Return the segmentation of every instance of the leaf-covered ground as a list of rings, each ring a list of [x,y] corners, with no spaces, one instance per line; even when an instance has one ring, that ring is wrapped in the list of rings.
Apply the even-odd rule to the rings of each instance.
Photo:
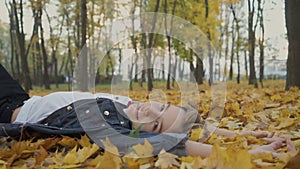
[[[249,155],[247,150],[257,146],[267,144],[264,140],[249,135],[230,138],[212,134],[206,142],[215,146],[211,155],[203,160],[201,157],[181,157],[162,151],[157,157],[151,157],[152,151],[152,145],[147,142],[143,145],[138,145],[134,146],[131,152],[123,157],[117,156],[118,152],[117,148],[111,144],[109,140],[103,141],[104,145],[111,151],[102,151],[96,144],[91,144],[87,136],[80,138],[61,137],[57,138],[37,139],[18,141],[7,138],[0,138],[0,168],[105,168],[173,168],[226,168],[230,169],[237,168],[241,169],[245,168],[284,168],[290,160],[289,168],[300,168],[300,157],[292,159],[298,152],[286,152],[288,148],[284,147],[277,150],[283,154],[278,157],[274,157],[270,154]],[[284,81],[274,81],[265,83],[265,88],[256,89],[245,84],[238,85],[233,83],[228,83],[227,90],[227,100],[222,120],[220,122],[219,127],[228,129],[237,132],[248,130],[262,130],[275,132],[275,136],[283,136],[291,138],[296,147],[300,149],[300,90],[294,87],[289,91],[284,91]],[[210,91],[207,86],[201,86],[201,102],[199,106],[199,112],[204,119],[210,109]],[[179,104],[178,94],[177,90],[165,91],[168,100],[175,104]],[[145,96],[148,92],[142,91],[130,92],[130,96],[134,99],[145,101],[149,98]],[[196,140],[202,133],[202,129],[196,129],[191,132],[190,140]],[[45,95],[51,91],[40,91],[36,90],[31,93],[33,95]],[[104,88],[102,92],[108,92]],[[136,158],[142,156],[146,158]]]

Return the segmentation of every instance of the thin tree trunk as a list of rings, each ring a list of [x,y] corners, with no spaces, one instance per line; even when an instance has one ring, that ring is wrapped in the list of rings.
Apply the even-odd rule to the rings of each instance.
[[[129,87],[130,88],[128,89],[133,90],[133,81],[132,77],[134,65],[136,69],[135,70],[135,82],[137,82],[137,73],[138,69],[136,68],[138,68],[137,63],[139,56],[137,48],[137,37],[135,35],[135,17],[136,5],[136,1],[134,0],[134,5],[131,12],[132,18],[132,33],[131,42],[134,48],[135,58],[134,63],[133,61],[130,68],[129,77],[130,82]]]
[[[261,36],[259,40],[260,57],[260,69],[259,80],[262,87],[264,87],[263,83],[264,75],[264,35],[265,37],[264,32],[265,32],[264,29],[264,23],[263,10],[263,6],[262,6],[264,2],[262,0],[258,0],[258,12],[260,13],[259,22],[260,22]]]
[[[248,50],[244,49],[244,55],[245,65],[245,69],[246,79],[248,79],[248,62],[247,55],[247,51]]]
[[[232,28],[232,42],[231,46],[232,44],[230,59],[230,65],[229,76],[229,80],[232,80],[233,78],[233,62],[234,58],[235,46],[235,42],[236,44],[235,39],[235,26],[234,21],[233,19]]]
[[[248,0],[248,34],[249,52],[249,57],[250,71],[249,80],[249,84],[253,84],[256,89],[258,86],[256,77],[255,66],[255,30],[255,25],[253,28],[254,12],[254,6],[255,0],[252,0],[252,4],[250,0]]]
[[[55,39],[53,31],[53,27],[52,26],[50,17],[46,9],[45,10],[46,15],[48,22],[50,31],[50,35],[51,51],[51,66],[53,71],[53,65],[54,67],[54,77],[56,88],[59,88],[58,75],[58,64],[56,55],[58,46],[60,42],[59,40]],[[65,15],[63,15],[62,21],[60,26],[58,36],[56,38],[60,39],[62,32],[62,30],[65,18]],[[51,73],[53,73],[52,70]]]
[[[168,73],[166,89],[171,89],[170,83],[171,77],[171,61],[172,57],[171,52],[171,39],[170,34],[172,34],[172,28],[174,15],[176,7],[177,1],[175,0],[174,1],[172,9],[172,16],[170,26],[170,31],[168,31],[167,24],[167,12],[168,14],[167,5],[167,0],[165,0],[164,3],[165,20],[165,32],[167,37],[168,47],[169,58],[168,69]],[[174,73],[172,78],[173,80],[174,82]],[[176,56],[175,57],[176,59]]]
[[[225,39],[226,37],[225,42],[225,52],[224,56],[225,54],[225,58],[224,73],[224,77],[226,80],[227,76],[227,61],[228,57],[229,45],[229,36],[230,38],[229,34],[229,30],[228,26],[229,24],[230,16],[229,14],[226,20],[225,27]]]
[[[30,80],[28,63],[27,60],[28,51],[29,49],[26,51],[25,46],[25,36],[23,24],[23,4],[22,0],[18,3],[20,11],[20,12],[19,16],[16,8],[17,4],[15,0],[13,0],[13,6],[16,22],[16,33],[18,40],[19,51],[21,59],[21,65],[22,69],[21,80],[23,82],[25,91],[28,92],[29,92],[30,89],[32,89],[31,80]]]
[[[241,39],[240,36],[240,29],[239,22],[237,18],[235,9],[234,8],[232,4],[231,7],[231,8],[233,16],[233,22],[234,20],[233,26],[233,28],[235,24],[236,33],[237,35],[236,50],[237,66],[238,71],[237,74],[237,82],[239,85],[240,81],[240,56],[239,58],[240,44]],[[231,66],[231,72],[232,70],[232,64]],[[231,79],[232,77],[232,71],[231,73]]]
[[[209,41],[207,45],[208,45],[208,49],[209,65],[209,85],[215,84],[214,83],[214,78],[213,74],[214,76],[213,69],[214,71],[213,64],[214,66],[213,61],[212,50],[210,42],[211,42],[211,36],[210,29],[208,26],[207,31],[207,36]],[[207,21],[209,17],[209,1],[207,0],[205,0],[205,17]],[[203,70],[203,64],[201,59],[201,64]]]
[[[14,48],[16,47],[16,45],[15,40],[16,42],[15,38],[15,34],[14,34],[16,27],[15,29],[15,24],[13,11],[10,3],[10,8],[8,5],[6,1],[5,2],[5,3],[7,10],[9,14],[10,26],[10,39],[11,55],[11,60],[10,62],[11,70],[13,77],[14,77],[18,79],[19,79],[19,73],[17,76],[15,69],[14,60],[16,55],[15,50],[18,50]]]
[[[42,24],[42,7],[39,12],[40,13],[39,17],[40,23],[40,31],[41,41],[41,45],[43,56],[43,64],[44,70],[43,81],[45,88],[46,89],[50,89],[49,75],[48,70],[48,55],[45,47],[44,38],[44,32]]]
[[[81,4],[81,44],[80,46],[81,52],[78,59],[79,69],[81,71],[77,72],[79,73],[79,79],[78,77],[79,82],[79,86],[78,86],[81,91],[88,91],[88,82],[89,84],[88,77],[89,76],[88,71],[87,59],[88,51],[86,46],[86,41],[87,23],[87,13],[86,0],[80,0]]]
[[[148,43],[147,56],[146,60],[147,68],[147,72],[148,84],[147,82],[148,91],[152,91],[153,86],[152,77],[153,75],[151,66],[152,50],[153,45],[154,41],[154,35],[155,34],[151,33],[149,35]],[[154,16],[153,16],[151,32],[154,32],[156,26],[157,14],[159,8],[160,0],[157,0],[156,3],[154,11]]]
[[[173,73],[172,83],[172,87],[176,86],[175,85],[176,73],[178,60],[176,52],[175,54],[175,60],[173,69],[172,73]]]

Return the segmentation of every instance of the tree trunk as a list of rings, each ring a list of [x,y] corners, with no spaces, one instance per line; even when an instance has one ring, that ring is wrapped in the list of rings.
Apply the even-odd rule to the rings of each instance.
[[[17,53],[14,51],[18,50],[16,48],[16,38],[14,33],[16,29],[15,24],[14,15],[13,10],[14,12],[11,2],[9,7],[5,1],[5,3],[6,7],[9,14],[10,26],[10,40],[11,58],[10,65],[12,74],[16,79],[20,79],[19,78],[18,70],[16,73],[15,69],[15,67],[16,69],[14,60],[16,55],[17,57]]]
[[[245,69],[246,79],[248,79],[248,62],[247,55],[247,51],[248,50],[244,49],[244,55],[245,65]]]
[[[133,46],[135,55],[135,60],[133,63],[133,55],[132,58],[132,63],[130,67],[129,78],[130,83],[129,85],[129,89],[132,90],[133,90],[133,71],[134,65],[136,69],[135,72],[135,80],[137,80],[137,62],[139,57],[137,47],[137,37],[135,35],[135,17],[136,5],[136,1],[134,1],[133,4],[134,5],[131,11],[132,19],[131,17],[132,25],[132,31],[131,42]]]
[[[17,4],[15,0],[13,0],[13,5],[16,22],[16,32],[18,40],[19,51],[21,59],[21,68],[22,66],[21,81],[23,82],[25,91],[28,92],[31,88],[32,90],[32,86],[29,73],[29,69],[28,65],[27,56],[28,53],[25,48],[25,36],[23,24],[23,4],[22,0]],[[19,6],[20,12],[19,17],[16,7]]]
[[[229,76],[229,80],[232,80],[233,78],[233,62],[234,58],[235,46],[235,42],[236,44],[235,39],[235,26],[234,21],[233,19],[232,28],[232,42],[231,46],[232,45],[231,49],[230,62]]]
[[[224,73],[224,77],[226,80],[227,76],[227,61],[228,57],[229,45],[229,36],[230,38],[229,33],[229,28],[228,24],[229,26],[230,15],[229,15],[226,20],[225,27],[225,39],[226,37],[225,42],[225,52],[224,56],[225,54],[225,58]]]
[[[184,68],[184,63],[181,61],[184,59],[180,58],[179,57],[178,70],[178,75],[180,80],[183,80]]]
[[[258,86],[256,77],[255,66],[255,26],[253,29],[254,11],[254,4],[255,0],[252,0],[252,3],[248,0],[248,34],[249,52],[249,57],[250,71],[249,80],[249,84],[253,84],[256,89]]]
[[[203,77],[204,73],[203,68],[203,64],[202,60],[198,57],[196,57],[196,67],[194,71],[195,79],[198,84],[203,84]]]
[[[65,15],[62,16],[62,19],[61,24],[59,29],[59,33],[57,37],[55,37],[54,33],[53,32],[53,28],[52,26],[50,17],[46,9],[45,10],[46,15],[48,22],[50,31],[50,35],[51,53],[51,74],[54,75],[55,82],[56,88],[59,88],[58,75],[58,64],[56,54],[58,46],[60,42],[60,41],[55,38],[57,38],[59,39],[61,37],[63,25],[65,20]],[[54,73],[53,73],[52,71],[54,71]]]
[[[212,39],[211,40],[211,35],[209,25],[207,28],[207,36],[209,41],[207,45],[208,49],[209,65],[209,85],[215,84],[214,83],[214,76],[213,76],[214,74],[213,69],[214,71],[213,65],[214,67],[213,61],[212,48],[210,43]],[[205,0],[205,17],[207,21],[209,17],[209,1],[207,0]],[[203,64],[201,59],[202,71],[203,69]],[[202,73],[203,75],[203,72]]]
[[[39,12],[40,13],[39,18],[40,16],[40,31],[41,41],[41,45],[43,57],[43,64],[44,70],[43,81],[45,88],[46,89],[50,89],[49,75],[48,70],[48,55],[45,47],[44,38],[44,32],[42,24],[42,7]]]
[[[165,32],[167,37],[168,47],[169,58],[168,69],[168,74],[166,88],[167,90],[171,89],[170,82],[171,84],[171,78],[172,78],[174,83],[174,78],[175,78],[173,74],[173,78],[171,75],[172,75],[171,72],[171,61],[172,57],[171,52],[171,37],[169,36],[172,32],[172,28],[174,15],[176,7],[177,1],[175,0],[174,1],[172,9],[172,15],[170,27],[170,29],[168,32],[167,23],[167,12],[168,14],[167,5],[167,0],[165,0],[164,3],[165,20]]]
[[[240,36],[240,29],[239,22],[237,18],[235,9],[234,8],[232,4],[231,7],[231,8],[233,16],[233,22],[234,20],[233,26],[235,25],[236,32],[237,36],[236,45],[236,50],[237,66],[238,71],[237,74],[237,82],[239,85],[240,81],[240,59],[239,55],[241,39]],[[232,64],[231,66],[231,72],[232,70]],[[232,71],[231,73],[231,79],[232,77]]]
[[[265,37],[264,32],[265,32],[264,29],[264,25],[263,8],[263,4],[262,0],[258,0],[258,11],[260,16],[259,17],[260,28],[261,32],[261,36],[259,40],[260,57],[259,60],[261,61],[259,62],[260,66],[259,81],[262,87],[265,85],[263,85],[264,73],[264,35]]]
[[[32,46],[31,52],[32,54],[32,61],[34,66],[33,69],[34,78],[33,83],[34,84],[39,86],[42,87],[43,72],[42,71],[42,63],[40,43],[39,32],[39,27],[41,23],[40,11],[38,8],[36,3],[35,2],[31,2],[32,11],[34,22],[32,31],[32,35],[30,39],[30,43],[34,44]],[[28,49],[29,51],[29,48]]]
[[[287,71],[286,90],[287,90],[294,86],[300,87],[300,71],[299,67],[300,63],[300,47],[299,49],[300,43],[300,34],[299,32],[300,28],[300,24],[299,20],[300,16],[300,5],[299,0],[285,0],[285,12],[287,31],[289,45],[288,50]]]
[[[80,1],[81,3],[81,42],[80,49],[81,47],[81,52],[78,59],[79,69],[79,79],[78,77],[79,82],[79,86],[78,86],[81,91],[88,91],[88,86],[89,82],[88,75],[89,77],[88,70],[87,59],[88,51],[86,46],[86,41],[87,23],[87,11],[86,0],[82,0]]]
[[[172,83],[172,87],[176,86],[175,85],[176,76],[177,74],[176,75],[178,60],[177,53],[175,53],[175,60],[173,70],[172,69],[173,74]]]
[[[152,79],[153,73],[151,72],[153,72],[151,67],[151,63],[152,49],[154,41],[154,35],[155,34],[151,33],[149,35],[148,47],[147,51],[148,51],[146,60],[147,68],[147,73],[148,83],[147,88],[148,86],[148,91],[152,91],[153,85]],[[156,3],[154,11],[154,16],[153,16],[151,32],[154,32],[156,26],[157,14],[159,8],[160,0],[157,0]]]

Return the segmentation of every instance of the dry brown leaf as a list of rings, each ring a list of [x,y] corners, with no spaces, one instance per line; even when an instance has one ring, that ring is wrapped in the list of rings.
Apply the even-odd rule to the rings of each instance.
[[[35,160],[36,158],[35,165],[39,165],[48,157],[48,153],[46,149],[42,146],[41,145],[39,150],[35,155],[36,157]]]
[[[299,150],[298,154],[291,159],[290,160],[285,167],[287,169],[299,169],[300,163],[300,152]]]

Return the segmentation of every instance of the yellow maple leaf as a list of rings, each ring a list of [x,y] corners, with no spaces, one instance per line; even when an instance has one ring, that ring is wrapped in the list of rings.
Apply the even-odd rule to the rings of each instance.
[[[112,168],[117,169],[121,168],[122,164],[122,161],[119,156],[108,151],[105,151],[104,155],[99,158],[100,159],[98,163],[95,167],[96,168],[101,169],[105,169]]]
[[[105,148],[105,151],[103,155],[99,155],[95,158],[87,163],[87,165],[92,166],[95,168],[102,169],[114,168],[115,169],[121,168],[122,164],[122,160],[120,159],[119,154],[117,147],[110,142],[109,138],[106,138],[106,141],[101,140],[101,141]],[[96,145],[93,145],[92,150],[92,151],[96,151],[100,148]],[[88,154],[87,149],[85,149],[86,156],[82,159],[86,159],[86,157],[94,153],[89,153]]]
[[[75,146],[71,151],[66,154],[66,155],[63,159],[63,164],[77,164],[81,161],[78,160],[76,150],[77,150],[77,146]]]
[[[274,128],[276,129],[281,129],[289,127],[294,125],[295,123],[295,119],[286,118],[282,119],[282,120],[279,125]]]
[[[155,166],[161,168],[168,168],[174,166],[180,166],[179,162],[175,159],[178,158],[176,155],[166,152],[163,148],[158,155],[158,159],[155,163]]]
[[[93,144],[92,147],[83,147],[83,148],[78,150],[77,153],[77,157],[80,163],[83,163],[85,161],[92,155],[97,151],[99,150],[99,146],[95,144]]]
[[[105,152],[108,152],[116,155],[119,156],[119,152],[117,147],[111,143],[108,137],[107,136],[105,143],[102,139],[101,141],[105,148]]]
[[[202,168],[203,164],[202,166],[202,160],[199,156],[199,158],[196,158],[192,163],[191,167],[194,169]]]
[[[138,144],[133,146],[131,151],[124,156],[123,159],[126,163],[129,166],[133,167],[137,165],[139,165],[141,168],[142,164],[145,168],[144,164],[151,163],[153,163],[154,159],[153,152],[153,148],[152,146],[147,139],[145,139],[144,144]]]
[[[147,139],[145,139],[144,144],[145,145],[138,144],[132,147],[134,151],[138,156],[140,158],[152,157],[153,155],[153,148],[152,146]]]
[[[202,158],[199,156],[195,157],[189,156],[185,157],[181,157],[180,160],[181,162],[180,169],[195,169],[202,168],[202,162],[201,164]]]
[[[83,147],[92,147],[93,146],[91,142],[90,141],[89,137],[86,135],[85,135],[81,136],[81,137],[78,141],[79,144]]]
[[[300,147],[300,139],[293,141],[294,145],[298,148]]]
[[[217,143],[213,148],[212,151],[211,155],[206,159],[204,161],[205,168],[211,169],[215,168],[230,169],[251,169],[252,167],[251,159],[250,155],[247,150],[239,149],[239,150],[229,147],[226,150],[221,148]]]
[[[273,101],[277,101],[281,100],[281,98],[280,94],[274,94],[276,95],[272,95],[270,99]]]
[[[70,137],[66,136],[62,136],[64,137],[57,143],[60,145],[64,146],[65,147],[74,148],[77,144],[78,143],[75,139],[75,138]]]
[[[103,158],[102,155],[97,155],[95,158],[87,162],[86,165],[91,166],[96,166],[102,159]]]
[[[126,167],[130,169],[138,169],[140,168],[140,164],[138,158],[132,158],[136,156],[137,155],[133,152],[129,152],[131,153],[127,154],[123,157],[123,161],[126,163]]]
[[[201,137],[202,139],[203,133],[203,129],[201,128],[197,128],[199,129],[193,129],[191,132],[191,136],[190,134],[189,140],[196,141],[198,141]]]
[[[272,154],[270,153],[258,153],[260,154],[255,154],[251,155],[251,157],[253,160],[257,159],[261,159],[262,161],[269,162],[274,162],[274,159]]]

